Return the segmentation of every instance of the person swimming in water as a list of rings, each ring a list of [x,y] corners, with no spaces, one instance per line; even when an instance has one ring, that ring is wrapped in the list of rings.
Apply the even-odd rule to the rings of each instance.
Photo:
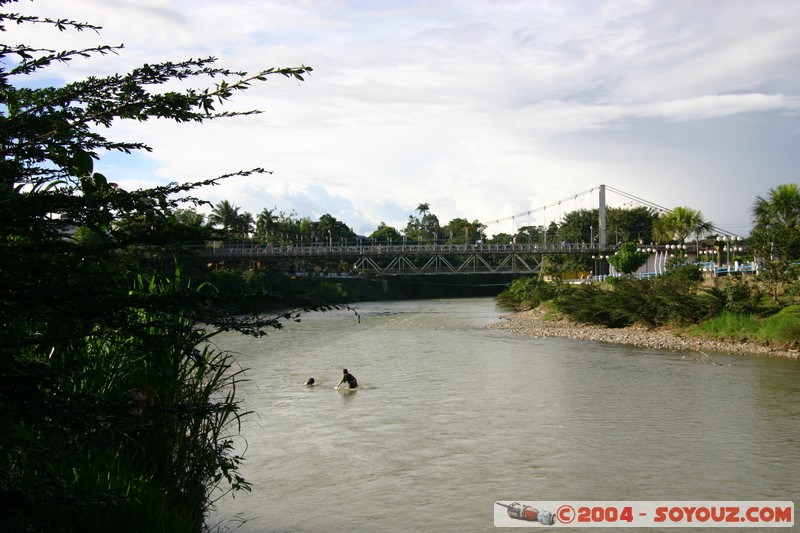
[[[314,386],[315,384],[315,379],[312,377],[308,379],[308,381],[304,384],[307,386]]]
[[[342,383],[347,382],[349,389],[355,389],[358,387],[358,383],[356,379],[353,375],[349,373],[347,369],[343,369],[343,375],[340,381],[336,386],[337,390],[342,384]]]

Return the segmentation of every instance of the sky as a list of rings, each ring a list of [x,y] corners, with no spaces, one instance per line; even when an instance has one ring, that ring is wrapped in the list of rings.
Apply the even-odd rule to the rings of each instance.
[[[194,125],[167,122],[117,123],[103,134],[117,140],[144,141],[154,152],[101,157],[95,169],[127,189],[204,179],[261,166],[273,174],[233,179],[196,193],[213,204],[225,199],[255,216],[265,208],[313,219],[328,213],[365,236],[382,222],[401,230],[423,202],[443,225],[455,217],[485,222],[489,234],[557,221],[569,210],[598,208],[598,193],[581,194],[602,184],[667,208],[685,206],[701,211],[706,220],[731,233],[745,236],[750,232],[752,203],[778,185],[800,182],[800,2],[792,0],[279,0],[24,0],[5,9],[102,25],[100,32],[59,32],[50,28],[11,27],[4,41],[67,49],[104,44],[125,44],[119,54],[74,61],[68,66],[48,69],[46,82],[55,83],[124,72],[146,63],[215,56],[219,66],[254,73],[270,67],[311,66],[314,71],[301,82],[276,76],[235,98],[227,110],[260,109],[262,114]],[[613,192],[606,195],[609,207],[632,207],[639,204]]]

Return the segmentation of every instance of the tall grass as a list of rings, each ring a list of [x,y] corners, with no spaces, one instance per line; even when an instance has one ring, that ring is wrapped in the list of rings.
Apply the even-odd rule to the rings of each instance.
[[[27,402],[17,402],[14,414],[5,418],[4,463],[11,471],[2,476],[11,484],[0,488],[7,512],[0,519],[0,530],[198,532],[204,529],[205,517],[213,504],[212,491],[249,490],[249,484],[237,473],[241,458],[235,454],[233,444],[242,412],[234,394],[242,372],[228,354],[213,349],[209,342],[215,333],[199,329],[182,313],[161,305],[150,305],[151,299],[179,298],[181,292],[194,289],[181,281],[178,269],[174,278],[165,280],[136,276],[132,293],[143,305],[129,307],[123,320],[115,320],[115,328],[97,326],[88,337],[48,350],[38,347],[21,356],[17,362],[20,382],[15,393]]]
[[[689,329],[690,332],[722,340],[753,341],[768,344],[779,344],[792,347],[796,347],[800,341],[800,305],[794,305],[785,308],[771,316],[761,319],[751,315],[745,315],[726,311]]]
[[[755,317],[748,315],[744,315],[728,311],[724,311],[718,315],[691,328],[690,331],[712,338],[728,340],[735,340],[740,341],[758,339],[761,326],[759,322]]]
[[[796,347],[800,341],[800,305],[794,305],[784,308],[776,314],[766,318],[762,321],[760,335],[760,340],[768,342],[780,342]]]

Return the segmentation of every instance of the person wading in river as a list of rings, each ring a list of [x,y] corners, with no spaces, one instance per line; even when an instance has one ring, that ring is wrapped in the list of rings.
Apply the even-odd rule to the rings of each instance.
[[[337,390],[342,383],[347,382],[349,388],[354,389],[358,387],[358,383],[356,379],[353,375],[349,373],[347,369],[343,369],[343,375],[340,381],[336,386]]]

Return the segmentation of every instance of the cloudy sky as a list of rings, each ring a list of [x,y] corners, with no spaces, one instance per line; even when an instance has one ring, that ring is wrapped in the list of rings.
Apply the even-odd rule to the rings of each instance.
[[[275,77],[240,96],[229,109],[261,109],[265,113],[197,126],[168,123],[118,124],[109,134],[112,138],[147,142],[155,152],[131,157],[104,157],[97,169],[127,188],[208,178],[238,170],[262,166],[274,174],[256,178],[239,178],[199,193],[214,204],[224,198],[255,215],[266,207],[313,218],[328,212],[362,234],[370,234],[381,221],[401,229],[420,203],[427,203],[443,225],[456,216],[486,222],[537,209],[532,216],[490,226],[489,233],[554,220],[573,208],[597,208],[597,194],[588,194],[545,210],[539,209],[604,184],[667,208],[686,206],[702,211],[706,219],[731,232],[746,235],[750,227],[750,208],[757,195],[767,196],[771,187],[800,180],[800,3],[793,0],[280,0],[24,0],[12,10],[103,25],[100,34],[9,28],[5,40],[72,49],[101,44],[125,44],[119,55],[71,63],[48,74],[66,80],[125,71],[148,62],[216,56],[221,66],[255,72],[268,67],[308,65],[315,69],[304,83]],[[632,205],[627,198],[609,192],[608,205]]]

